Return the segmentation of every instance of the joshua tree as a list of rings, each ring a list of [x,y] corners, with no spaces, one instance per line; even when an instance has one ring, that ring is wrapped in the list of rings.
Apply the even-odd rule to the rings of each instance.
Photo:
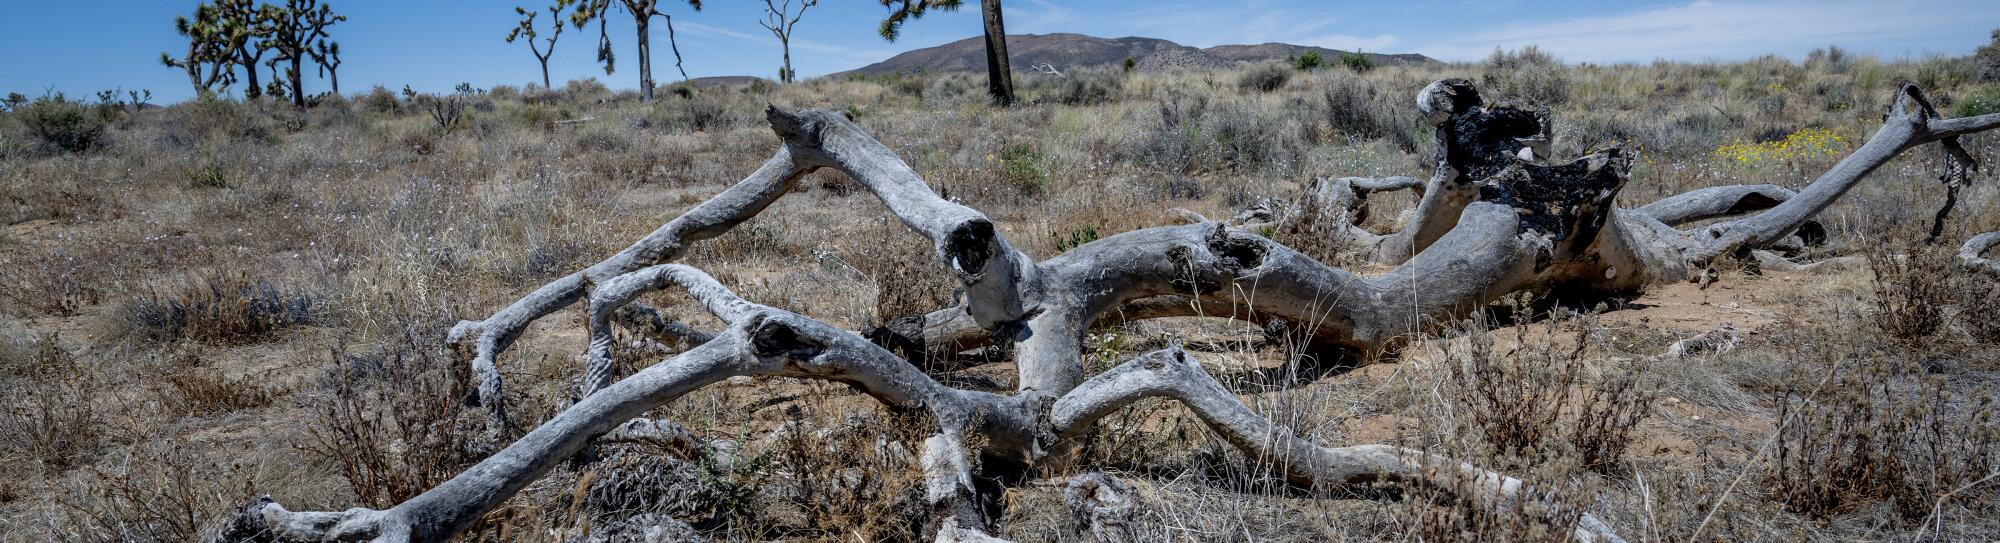
[[[780,79],[784,84],[795,81],[796,73],[792,67],[789,51],[789,43],[794,28],[806,10],[817,5],[817,0],[800,0],[796,11],[792,11],[792,0],[766,0],[766,20],[759,23],[780,40],[783,56],[783,62],[780,72]]]
[[[697,389],[736,376],[779,376],[842,382],[926,424],[919,462],[937,541],[985,541],[1002,488],[973,482],[1018,481],[1041,463],[1062,463],[1101,418],[1147,396],[1176,399],[1230,443],[1273,465],[1293,485],[1337,489],[1381,484],[1424,486],[1505,515],[1543,515],[1546,490],[1457,460],[1386,445],[1324,447],[1253,411],[1177,346],[1150,352],[1086,379],[1083,337],[1092,326],[1133,319],[1200,316],[1285,322],[1316,340],[1327,354],[1365,360],[1393,351],[1415,333],[1438,330],[1513,292],[1536,289],[1560,295],[1629,293],[1661,281],[1714,278],[1714,264],[1794,243],[1821,211],[1901,152],[1936,142],[1944,149],[1947,174],[1974,168],[1956,142],[1963,135],[2000,128],[2000,114],[1944,119],[1915,85],[1899,88],[1883,124],[1863,145],[1799,192],[1763,185],[1714,186],[1628,209],[1613,205],[1632,165],[1632,154],[1615,147],[1563,163],[1547,160],[1548,113],[1487,104],[1467,80],[1433,82],[1417,94],[1417,105],[1437,134],[1437,153],[1429,180],[1348,178],[1318,182],[1296,207],[1337,214],[1364,209],[1370,191],[1410,189],[1423,192],[1409,225],[1396,233],[1341,232],[1395,269],[1369,278],[1326,265],[1238,224],[1212,221],[1137,230],[1087,243],[1040,262],[1017,250],[984,214],[941,197],[896,154],[838,111],[768,109],[767,118],[781,143],[760,169],[607,259],[545,285],[481,321],[462,321],[447,334],[478,379],[477,398],[496,438],[508,433],[497,357],[534,321],[581,302],[587,339],[578,401],[459,476],[389,508],[294,513],[266,497],[247,503],[221,532],[223,540],[445,541],[546,473],[578,457],[593,441],[645,440],[686,444],[692,435],[670,421],[634,418]],[[809,173],[835,168],[864,185],[910,228],[927,237],[962,289],[959,303],[861,336],[796,313],[747,301],[701,270],[674,263],[696,241],[716,237],[765,210]],[[1019,385],[1010,393],[957,388],[930,377],[916,354],[965,350],[992,343],[1011,343]],[[688,349],[614,382],[614,326]],[[724,323],[722,330],[697,331],[638,300],[646,291],[680,289]],[[1084,475],[1070,484],[1097,488],[1074,506],[1090,518],[1128,501],[1102,475]],[[1570,535],[1581,541],[1623,541],[1600,519],[1584,513]],[[1981,236],[1965,246],[1976,259],[2000,236]]]
[[[575,0],[558,0],[547,9],[551,16],[552,28],[546,40],[546,51],[534,42],[539,36],[533,22],[539,13],[517,6],[515,10],[522,18],[517,25],[506,37],[507,42],[511,43],[520,38],[525,38],[533,54],[540,64],[544,88],[549,88],[551,85],[548,73],[548,60],[552,55],[558,39],[564,27],[564,23],[561,19],[561,12],[573,4]]]
[[[319,75],[329,79],[332,92],[339,93],[337,70],[341,63],[339,43],[322,39],[317,42],[315,49],[311,51],[311,56],[319,67]]]
[[[1000,0],[981,0],[981,6],[989,84],[989,92],[995,104],[1011,106],[1015,101]],[[920,18],[930,10],[953,11],[961,7],[962,0],[881,0],[882,4],[890,9],[890,13],[881,24],[879,32],[884,39],[893,42],[899,37],[901,25],[907,21]]]
[[[176,58],[167,53],[161,53],[161,62],[167,67],[184,69],[197,94],[207,94],[226,87],[234,81],[232,67],[234,63],[231,51],[227,50],[228,41],[218,6],[204,3],[197,6],[192,20],[186,16],[176,16],[175,27],[177,33],[188,39],[188,51],[181,58]]]
[[[303,62],[316,53],[313,49],[316,43],[329,35],[326,29],[346,18],[331,11],[330,6],[318,0],[288,0],[284,6],[265,4],[259,8],[259,27],[265,46],[278,52],[272,60],[273,65],[280,62],[289,63],[283,77],[293,104],[302,108],[305,104],[302,77]],[[279,77],[274,71],[274,80]]]
[[[659,0],[583,0],[571,17],[572,23],[579,28],[593,19],[598,19],[600,27],[600,38],[598,59],[604,63],[607,75],[613,71],[612,45],[605,31],[605,20],[613,8],[622,8],[633,17],[636,28],[641,86],[640,91],[642,101],[650,102],[654,96],[655,83],[651,75],[649,33],[651,19],[655,17],[664,18],[667,27],[670,47],[675,57],[676,68],[684,79],[688,77],[683,66],[683,59],[678,49],[671,16],[659,9]],[[701,0],[685,0],[696,11],[701,10]]]
[[[259,84],[258,68],[268,47],[264,41],[265,33],[260,22],[260,9],[250,0],[217,0],[198,5],[193,18],[176,17],[176,32],[189,39],[189,52],[177,59],[163,53],[161,60],[165,65],[186,70],[197,92],[223,90],[237,81],[237,69],[246,85],[245,99],[257,99],[265,89]],[[208,66],[206,75],[202,74],[204,64]]]

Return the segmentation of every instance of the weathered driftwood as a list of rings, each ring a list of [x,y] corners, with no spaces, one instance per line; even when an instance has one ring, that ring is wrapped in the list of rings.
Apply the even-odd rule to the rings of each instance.
[[[1577,236],[1543,231],[1552,244],[1558,238],[1570,257],[1545,261],[1550,267],[1503,281],[1502,260],[1485,260],[1450,269],[1454,273],[1484,273],[1481,280],[1509,283],[1489,290],[1436,291],[1412,282],[1385,297],[1418,300],[1430,307],[1396,322],[1352,322],[1357,307],[1382,302],[1379,298],[1339,296],[1338,308],[1310,311],[1288,306],[1269,292],[1286,287],[1265,281],[1239,295],[1226,298],[1147,300],[1141,303],[1156,316],[1241,316],[1248,312],[1299,321],[1317,338],[1348,338],[1341,342],[1363,354],[1393,349],[1401,339],[1396,335],[1382,337],[1368,332],[1371,327],[1396,327],[1402,333],[1421,331],[1433,323],[1449,322],[1458,312],[1442,309],[1482,306],[1501,294],[1538,285],[1558,294],[1577,296],[1633,292],[1652,282],[1711,279],[1717,258],[1752,258],[1754,250],[1804,243],[1825,234],[1810,220],[1874,170],[1903,151],[1925,144],[2000,127],[2000,114],[1940,120],[1919,89],[1909,85],[1900,89],[1882,127],[1860,148],[1795,195],[1776,187],[1753,185],[1703,189],[1667,199],[1668,205],[1631,210],[1599,207]],[[1533,197],[1555,179],[1570,179],[1535,163],[1511,157],[1519,149],[1502,138],[1489,138],[1487,147],[1439,145],[1443,152],[1488,152],[1489,158],[1440,159],[1445,165],[1515,161],[1482,181],[1465,183],[1477,186],[1478,200],[1460,206],[1433,194],[1454,189],[1438,180],[1458,177],[1435,174],[1424,198],[1461,211],[1428,221],[1453,225],[1435,244],[1458,235],[1463,241],[1430,257],[1435,260],[1468,247],[1492,250],[1483,240],[1503,242],[1502,235],[1461,224],[1474,217],[1477,204],[1490,203],[1522,209],[1543,206],[1508,194],[1523,193]],[[900,350],[922,349],[931,356],[987,344],[976,331],[967,328],[958,308],[947,308],[926,315],[899,319],[872,333]],[[1426,249],[1375,282],[1415,271],[1407,267],[1433,250],[1417,233],[1428,227],[1413,224],[1396,234],[1377,235],[1354,228],[1347,239],[1364,240],[1359,247],[1378,261],[1394,260],[1388,239],[1406,237]],[[1426,110],[1432,117],[1512,119],[1524,124],[1523,113],[1501,114],[1477,106],[1449,114],[1439,105]],[[1680,224],[1736,216],[1761,208],[1756,212],[1687,230],[1678,229],[1653,213]],[[1431,85],[1423,95],[1428,103],[1446,103],[1437,87],[1457,88],[1448,81]],[[1087,244],[1043,264],[1084,257],[1097,249]],[[1961,257],[1972,268],[1991,262],[1975,260],[1990,244],[1964,257],[1975,245],[1969,241]],[[1461,107],[1478,99],[1461,88],[1449,94]],[[1596,155],[1601,161],[1624,160],[1615,149]],[[1527,183],[1506,181],[1518,175],[1510,172],[1536,172]],[[1103,306],[1097,316],[1119,314],[1117,306]],[[1326,283],[1326,293],[1341,292],[1343,283]],[[1546,219],[1567,212],[1531,214]],[[1436,215],[1419,210],[1416,219]],[[1524,227],[1506,230],[1507,236],[1528,228]],[[1121,236],[1148,235],[1146,229]],[[1572,169],[1592,158],[1570,163]],[[1467,122],[1447,119],[1446,125]]]
[[[1970,270],[1979,271],[2000,276],[2000,261],[1986,256],[1996,245],[2000,245],[2000,232],[1988,232],[1973,236],[1962,245],[1958,255],[1961,265]]]
[[[1306,441],[1251,410],[1177,348],[1151,352],[1086,381],[1081,356],[1083,334],[1097,321],[1199,315],[1283,323],[1323,344],[1366,359],[1525,287],[1577,293],[1630,292],[1650,282],[1700,276],[1716,258],[1737,257],[1784,240],[1875,168],[1907,148],[2000,126],[2000,114],[1941,120],[1914,86],[1901,89],[1884,126],[1859,150],[1796,195],[1759,187],[1711,189],[1631,211],[1613,206],[1632,158],[1616,147],[1565,163],[1547,163],[1548,114],[1486,105],[1468,82],[1446,79],[1419,92],[1419,106],[1439,132],[1437,167],[1421,188],[1411,179],[1336,181],[1325,201],[1346,213],[1367,192],[1408,188],[1422,192],[1418,210],[1404,230],[1371,241],[1375,258],[1398,265],[1372,278],[1331,267],[1254,233],[1208,221],[1121,233],[1037,263],[1010,246],[983,214],[939,197],[892,152],[837,112],[769,110],[768,118],[785,145],[755,173],[603,262],[544,286],[485,320],[461,322],[450,334],[479,378],[478,393],[496,438],[508,431],[496,359],[529,323],[570,304],[585,300],[589,342],[580,400],[452,480],[388,509],[296,513],[266,498],[245,505],[216,539],[237,542],[275,534],[295,540],[444,541],[599,438],[655,440],[688,449],[708,448],[670,421],[633,421],[639,414],[711,383],[737,376],[782,376],[845,382],[895,410],[925,415],[934,428],[918,455],[939,541],[991,541],[988,514],[997,497],[972,484],[975,472],[1018,469],[1055,456],[1105,413],[1143,397],[1177,399],[1236,446],[1277,463],[1289,481],[1302,485],[1409,484],[1476,493],[1477,502],[1503,507],[1531,497],[1520,480],[1427,453],[1376,445],[1328,447]],[[929,237],[962,286],[962,304],[860,336],[793,313],[744,301],[699,270],[671,263],[689,243],[719,235],[769,206],[803,175],[823,166],[839,169],[864,185],[910,228]],[[889,348],[914,357],[995,344],[1013,344],[1020,387],[1010,395],[944,386]],[[611,327],[621,323],[685,351],[614,383],[610,369]],[[645,291],[682,289],[727,325],[718,333],[693,330],[636,301]],[[1102,483],[1082,503],[1112,533],[1119,520],[1118,490]],[[1993,267],[1982,255],[2000,236],[1987,233],[1968,242],[1962,254],[1968,266]],[[1605,523],[1586,514],[1574,533],[1581,540],[1619,541]],[[1685,232],[1672,225],[1723,219]]]

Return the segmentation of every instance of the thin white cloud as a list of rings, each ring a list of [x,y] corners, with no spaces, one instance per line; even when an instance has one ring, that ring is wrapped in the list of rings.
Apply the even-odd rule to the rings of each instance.
[[[1814,47],[1854,42],[1907,43],[1918,41],[1944,28],[1967,25],[1991,27],[1997,22],[1992,6],[1959,0],[1933,0],[1920,7],[1888,0],[1790,0],[1722,1],[1699,0],[1688,3],[1605,16],[1588,16],[1539,21],[1506,22],[1485,31],[1431,34],[1438,40],[1420,44],[1415,51],[1445,60],[1475,60],[1498,48],[1512,49],[1535,44],[1570,62],[1648,61],[1657,58],[1688,60],[1745,58],[1774,52],[1791,54]]]
[[[1383,52],[1402,41],[1396,36],[1387,34],[1370,37],[1355,36],[1334,34],[1316,37],[1300,41],[1299,44],[1349,51]]]
[[[682,31],[699,36],[712,37],[725,37],[746,40],[760,40],[770,37],[749,34],[725,28],[708,25],[691,21],[675,21],[674,25],[677,31]]]

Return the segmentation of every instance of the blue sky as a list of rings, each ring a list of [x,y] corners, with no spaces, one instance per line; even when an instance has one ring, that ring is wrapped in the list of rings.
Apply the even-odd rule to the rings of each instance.
[[[1659,58],[1682,60],[1737,60],[1773,53],[1796,58],[1827,43],[1887,58],[1968,54],[2000,26],[2000,0],[1702,0],[1611,2],[1568,0],[1331,1],[1323,0],[1208,0],[1118,1],[1004,0],[1010,34],[1075,32],[1107,37],[1134,35],[1163,38],[1194,46],[1277,41],[1382,52],[1416,52],[1447,60],[1476,60],[1495,48],[1537,44],[1570,62],[1646,62]],[[0,92],[89,94],[107,88],[150,89],[160,102],[182,99],[193,94],[182,72],[159,65],[159,53],[184,51],[185,44],[171,29],[175,14],[191,12],[196,1],[127,1],[112,9],[101,3],[0,0]],[[333,7],[350,18],[332,31],[343,47],[342,90],[355,93],[375,84],[439,92],[465,81],[481,87],[539,81],[539,69],[523,43],[504,43],[503,36],[514,23],[513,2],[421,0],[331,0]],[[799,24],[792,48],[795,67],[806,77],[858,67],[906,51],[979,34],[977,0],[958,13],[936,13],[907,25],[899,42],[887,43],[874,33],[885,9],[875,0],[825,0]],[[764,3],[756,0],[708,0],[702,12],[671,4],[689,75],[774,75],[779,62],[778,43],[759,25]],[[606,77],[594,59],[595,28],[566,30],[550,66],[555,81],[594,76],[616,88],[636,88],[637,59],[629,16],[610,29],[619,53],[618,72]],[[662,25],[654,24],[654,71],[662,82],[676,79]],[[309,93],[326,89],[324,80],[308,80]]]

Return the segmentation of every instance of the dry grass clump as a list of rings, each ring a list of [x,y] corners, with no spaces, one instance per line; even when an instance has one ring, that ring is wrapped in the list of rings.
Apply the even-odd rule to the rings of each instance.
[[[1448,486],[1421,486],[1405,492],[1404,505],[1394,511],[1403,538],[1424,541],[1552,541],[1566,539],[1583,513],[1599,509],[1597,497],[1607,485],[1590,472],[1617,474],[1626,472],[1626,454],[1639,424],[1651,414],[1654,397],[1641,369],[1594,359],[1608,348],[1597,336],[1602,331],[1591,318],[1555,319],[1544,323],[1515,325],[1503,350],[1483,325],[1473,320],[1443,349],[1437,395],[1418,404],[1430,411],[1417,418],[1419,441],[1433,444],[1430,451],[1522,479],[1525,485],[1518,500],[1504,503],[1480,494],[1469,477],[1450,477]],[[1566,337],[1556,334],[1559,328],[1574,328],[1574,335]]]
[[[139,541],[200,541],[209,535],[219,514],[241,504],[245,492],[254,487],[252,470],[239,461],[222,461],[203,456],[196,444],[175,437],[142,446],[114,460],[92,468],[56,498],[60,524],[47,533],[53,540],[118,542]]]
[[[289,388],[272,383],[270,375],[251,373],[233,376],[205,362],[200,347],[188,347],[169,354],[148,370],[159,378],[155,386],[158,396],[169,411],[186,416],[197,416],[257,409],[268,406],[289,392]]]
[[[129,300],[119,311],[129,333],[158,343],[184,339],[205,342],[242,344],[266,340],[274,333],[290,327],[313,323],[319,316],[315,311],[315,297],[306,291],[265,279],[254,279],[239,270],[200,275],[166,292],[156,291]]]
[[[870,541],[919,540],[926,531],[926,509],[921,475],[914,452],[923,438],[924,420],[860,411],[839,414],[822,394],[814,394],[804,403],[813,409],[785,408],[785,421],[765,438],[766,448],[760,455],[771,469],[766,493],[774,495],[777,506],[767,513],[777,525],[773,535],[789,538],[860,539]]]
[[[7,255],[0,255],[0,304],[7,312],[20,315],[74,316],[101,302],[106,296],[105,286],[115,269],[100,259],[109,256],[102,251],[36,244],[25,247],[8,247]]]
[[[1417,148],[1417,138],[1414,130],[1419,123],[1402,103],[1400,93],[1384,93],[1370,80],[1357,77],[1336,77],[1329,80],[1323,92],[1324,119],[1332,132],[1360,140],[1388,138],[1403,152],[1414,152]]]
[[[1245,91],[1253,91],[1267,93],[1276,91],[1285,86],[1292,76],[1292,69],[1282,64],[1265,63],[1244,71],[1239,77],[1237,84],[1239,89]]]
[[[1883,501],[1896,513],[1898,525],[1920,527],[1943,514],[1962,514],[1963,501],[1992,501],[1992,490],[1973,488],[2000,472],[2000,421],[1994,418],[1994,393],[1985,385],[1974,391],[1953,385],[1943,376],[1925,375],[1913,364],[1840,345],[1801,362],[1776,399],[1779,424],[1763,479],[1766,492],[1792,512],[1822,520]]]
[[[463,404],[470,391],[467,367],[453,363],[440,342],[412,330],[376,352],[355,353],[333,350],[331,366],[319,385],[320,399],[312,408],[303,449],[313,456],[333,462],[363,505],[379,508],[388,507],[416,495],[452,477],[486,455],[474,445],[481,439],[475,410]]]
[[[1539,105],[1558,105],[1568,101],[1571,93],[1569,75],[1559,59],[1531,44],[1521,49],[1510,51],[1496,49],[1485,61],[1486,73],[1482,76],[1480,89],[1495,96],[1525,101]]]
[[[100,368],[82,361],[62,345],[57,336],[50,334],[28,343],[5,345],[0,358],[0,459],[17,459],[30,462],[49,472],[60,472],[94,463],[97,455],[108,439],[110,410],[116,408],[105,401],[103,388],[108,382]],[[0,473],[14,472],[10,469],[0,469]]]
[[[1574,337],[1558,339],[1550,323],[1551,329],[1532,336],[1525,324],[1516,324],[1510,346],[1498,352],[1493,339],[1478,325],[1468,329],[1461,348],[1448,348],[1444,362],[1445,384],[1454,390],[1445,396],[1452,405],[1452,413],[1492,448],[1491,455],[1508,466],[1533,466],[1554,458],[1565,458],[1586,469],[1614,470],[1621,461],[1637,426],[1649,413],[1654,395],[1639,386],[1643,369],[1600,364],[1588,355],[1593,349],[1602,350],[1596,325],[1588,317],[1567,324],[1576,328]],[[1595,377],[1586,374],[1594,366],[1602,366]]]

